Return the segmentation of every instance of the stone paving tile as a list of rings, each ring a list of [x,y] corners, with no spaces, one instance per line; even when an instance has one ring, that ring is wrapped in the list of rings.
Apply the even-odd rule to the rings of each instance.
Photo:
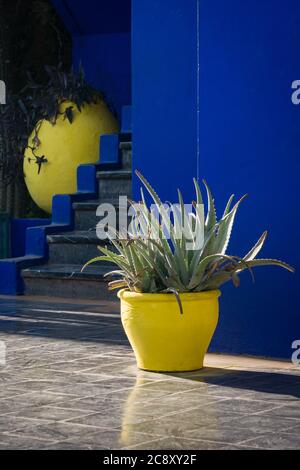
[[[9,432],[9,435],[37,438],[42,440],[51,441],[65,440],[71,438],[73,438],[79,435],[81,440],[85,434],[90,432],[94,432],[98,429],[96,427],[79,425],[74,423],[70,424],[67,422],[56,422],[54,423],[50,422],[37,425],[30,423],[26,426],[27,427],[23,426],[19,429],[15,429],[13,432]]]
[[[232,426],[236,426],[240,428],[248,428],[255,429],[258,435],[259,434],[267,432],[271,430],[275,432],[288,431],[288,432],[293,429],[298,425],[300,426],[300,421],[296,419],[290,418],[284,418],[277,416],[275,416],[273,412],[268,413],[260,413],[252,414],[242,417],[234,417],[230,423]]]
[[[7,343],[7,366],[0,366],[0,448],[13,449],[128,449],[223,449],[290,448],[299,447],[298,437],[300,428],[300,368],[288,363],[232,356],[208,355],[205,369],[189,373],[168,374],[140,371],[136,368],[134,356],[121,328],[119,317],[108,312],[119,310],[118,304],[63,301],[59,303],[51,299],[0,300],[0,339]]]
[[[0,418],[3,416],[5,416],[12,413],[16,410],[16,406],[13,404],[1,403],[0,406]],[[23,404],[25,405],[21,405],[17,407],[19,408],[17,409],[22,410],[27,407],[26,403]],[[0,432],[6,430],[5,427],[2,429],[0,429]]]
[[[207,427],[203,428],[198,427],[192,431],[186,431],[185,437],[206,441],[206,440],[214,442],[222,442],[226,444],[237,444],[244,440],[257,437],[257,434],[255,428],[242,428],[236,427],[230,423],[223,423],[222,426],[214,428]]]
[[[294,387],[282,388],[276,388],[275,386],[272,393],[268,392],[258,391],[254,391],[242,392],[242,394],[246,396],[247,393],[247,399],[262,400],[272,400],[272,402],[287,404],[292,404],[293,402],[298,403],[300,398],[299,386],[298,385]],[[223,392],[226,393],[226,391]],[[235,391],[236,393],[236,388]]]
[[[131,445],[137,445],[140,443],[145,442],[145,435],[137,433],[130,433],[130,435],[121,431],[104,428],[94,428],[65,423],[60,423],[56,424],[53,424],[41,426],[34,428],[23,429],[20,431],[23,438],[34,437],[39,434],[39,439],[44,441],[44,445],[40,441],[39,446],[44,449],[67,448],[70,444],[82,449],[113,449],[120,448]],[[17,433],[16,432],[8,434],[12,437],[16,437]],[[52,446],[49,445],[52,440]]]
[[[241,450],[245,451],[252,450],[258,450],[257,448],[249,446],[243,445],[244,446],[240,445],[228,444],[221,447],[220,446],[220,450],[237,450],[241,451]]]
[[[43,382],[44,381],[49,381],[53,382],[53,386],[63,384],[68,385],[73,382],[78,384],[82,383],[86,384],[91,383],[98,382],[103,379],[103,375],[95,376],[83,376],[79,374],[75,374],[70,372],[63,372],[51,370],[50,369],[37,367],[24,370],[14,374],[8,374],[3,378],[3,382],[9,380],[11,384],[14,388],[21,387],[29,381],[39,380]],[[2,374],[0,372],[0,385],[1,383]]]
[[[251,392],[246,390],[244,391],[240,391],[233,386],[227,386],[225,387],[221,385],[215,385],[205,383],[197,384],[192,386],[187,389],[185,394],[188,399],[192,402],[193,401],[197,403],[198,398],[205,398],[206,400],[215,399],[242,398],[246,399]],[[258,400],[261,398],[257,397],[256,399]]]
[[[238,414],[234,415],[234,413],[225,411],[218,415],[218,414],[207,413],[193,408],[183,412],[173,413],[157,418],[133,424],[123,424],[122,429],[127,432],[137,432],[162,438],[167,436],[174,437],[189,437],[189,432],[196,429],[206,427],[213,427],[221,429],[223,425],[231,421],[234,416],[238,417]],[[135,413],[130,410],[126,410],[126,415],[124,418],[124,423],[129,422],[133,413],[133,417]]]
[[[73,438],[59,443],[60,448],[64,448],[71,443],[74,445],[78,445],[81,449],[98,450],[105,449],[103,450],[116,449],[120,449],[132,446],[138,449],[138,445],[146,442],[146,440],[149,440],[149,437],[139,433],[129,433],[123,432],[119,430],[103,430],[97,429],[97,431],[92,433],[86,433],[81,437]],[[53,445],[52,449],[53,448],[57,448],[57,445]],[[153,436],[152,439],[156,439]]]
[[[218,401],[213,404],[205,405],[205,411],[208,411],[210,409],[214,412],[218,411],[220,413],[225,411],[243,414],[252,414],[260,412],[268,411],[272,411],[279,407],[283,404],[272,403],[271,399],[267,401],[265,400],[250,400],[246,398],[232,398],[226,400]]]
[[[194,450],[222,450],[225,445],[221,442],[215,442],[196,440],[183,438],[169,437],[164,438],[152,440],[133,446],[124,447],[124,450],[136,449],[139,450],[187,450],[185,449]]]
[[[161,380],[156,382],[152,381],[147,384],[143,385],[143,389],[155,390],[162,391],[164,390],[169,393],[172,393],[188,391],[192,392],[192,390],[200,391],[201,394],[203,388],[203,384],[191,381],[185,380]]]
[[[239,417],[229,421],[228,423],[223,423],[222,426],[210,427],[212,426],[200,427],[186,432],[185,436],[190,438],[228,443],[233,444],[238,444],[249,439],[255,438],[259,435],[264,435],[272,430],[272,432],[291,432],[295,428],[290,420],[284,420],[273,418],[265,418],[255,415],[256,416],[251,415],[244,417]]]
[[[21,408],[28,407],[37,407],[53,403],[62,401],[65,397],[62,395],[56,395],[48,393],[43,391],[37,392],[30,392],[20,395],[15,396],[10,398],[0,399],[0,411],[3,407],[8,406],[17,408],[19,405]]]
[[[30,392],[31,391],[45,391],[50,387],[55,386],[60,387],[64,386],[65,382],[64,380],[50,380],[50,378],[47,380],[28,380],[28,379],[17,382],[14,383],[14,389],[19,392],[14,395],[18,395]]]
[[[38,439],[31,437],[26,437],[18,435],[12,435],[8,434],[0,433],[0,445],[6,450],[32,450],[30,449],[37,450],[44,449],[46,445],[46,441]],[[48,441],[48,445],[52,445],[53,441]]]
[[[133,384],[132,381],[128,381],[125,378],[123,382],[118,383],[114,380],[112,384],[106,381],[97,381],[90,383],[84,383],[84,381],[75,383],[77,377],[73,377],[74,381],[73,385],[70,384],[65,386],[55,385],[48,388],[47,392],[52,393],[70,395],[75,395],[74,399],[78,398],[82,398],[92,396],[96,397],[101,396],[111,397],[111,401],[118,400],[126,400],[126,391],[130,390]],[[152,392],[152,395],[161,396],[162,393],[156,392],[155,391],[149,391],[149,395]]]
[[[281,406],[277,408],[270,411],[265,411],[264,415],[283,418],[291,418],[295,420],[298,420],[300,425],[300,401],[298,400],[299,401],[292,404],[289,404],[291,403],[285,404],[281,403]]]
[[[124,411],[119,408],[110,409],[108,414],[107,409],[104,408],[101,412],[94,413],[81,417],[72,419],[67,422],[71,423],[80,424],[86,426],[100,427],[105,427],[113,429],[115,428],[119,428],[123,425],[125,420],[124,415]],[[130,423],[134,424],[146,421],[150,418],[146,416],[140,415],[138,416],[131,416]]]
[[[79,443],[81,442],[63,441],[58,441],[53,443],[47,444],[42,444],[40,448],[40,450],[73,450],[77,451],[80,450],[91,450],[90,446]]]
[[[88,415],[94,411],[77,409],[75,406],[74,409],[66,408],[51,406],[46,405],[32,409],[33,408],[26,408],[20,411],[14,412],[8,415],[5,415],[5,418],[8,419],[27,418],[27,425],[36,423],[28,423],[28,419],[43,420],[48,422],[68,420],[75,420],[80,418],[80,417]]]
[[[182,392],[174,393],[173,395],[162,397],[160,401],[160,405],[168,403],[188,403],[190,408],[200,408],[205,407],[206,413],[216,414],[220,414],[224,412],[229,412],[243,414],[248,414],[269,411],[277,407],[282,406],[282,403],[272,402],[271,399],[269,401],[261,400],[249,400],[246,396],[242,397],[238,395],[229,397],[224,395],[220,392],[215,396],[207,394],[207,390],[203,391],[194,389]]]
[[[285,432],[277,433],[269,432],[262,436],[257,437],[253,439],[246,440],[239,443],[240,446],[250,446],[256,449],[283,450],[300,450],[300,436],[298,432],[294,432],[284,433]]]
[[[85,372],[88,374],[90,370],[96,369],[100,370],[100,374],[103,373],[101,364],[110,366],[114,364],[122,364],[122,360],[118,357],[113,359],[110,357],[100,357],[95,359],[77,360],[64,360],[57,362],[50,363],[50,364],[45,361],[46,368],[52,370],[62,372],[71,372],[73,373],[80,372],[84,373]]]
[[[36,425],[36,426],[44,424],[50,422],[50,420],[43,418],[45,419],[33,419],[33,415],[30,414],[30,418],[23,417],[21,416],[17,416],[12,413],[13,414],[9,414],[1,416],[0,417],[0,427],[2,431],[7,432],[13,432],[20,429],[28,427],[30,425]]]
[[[197,404],[184,399],[182,395],[178,394],[179,395],[173,396],[165,399],[161,398],[155,401],[152,400],[143,402],[137,402],[134,400],[130,399],[125,402],[123,406],[124,414],[123,424],[127,424],[132,423],[132,418],[144,416],[149,420],[167,417],[169,415],[174,415],[186,411],[192,411],[197,410],[199,406],[204,404],[206,405],[211,404],[220,399],[203,397],[198,399]],[[130,409],[130,413],[127,413],[128,409]]]
[[[96,367],[89,368],[80,372],[86,376],[91,375],[98,375],[104,373],[109,373],[112,375],[116,375],[123,374],[126,376],[131,376],[136,377],[136,365],[134,360],[130,358],[128,361],[124,361],[114,360],[110,362],[107,359],[103,364]]]
[[[60,402],[54,405],[48,405],[56,409],[64,409],[66,413],[70,410],[69,419],[72,419],[74,416],[74,412],[78,411],[77,416],[81,411],[85,414],[89,414],[102,412],[104,409],[108,414],[113,409],[121,409],[121,403],[117,401],[113,401],[93,396],[83,398],[79,398]]]
[[[3,399],[8,399],[12,398],[16,396],[22,395],[27,392],[26,391],[21,389],[21,390],[15,387],[11,387],[9,388],[0,388],[0,400]],[[0,386],[1,387],[1,383]]]

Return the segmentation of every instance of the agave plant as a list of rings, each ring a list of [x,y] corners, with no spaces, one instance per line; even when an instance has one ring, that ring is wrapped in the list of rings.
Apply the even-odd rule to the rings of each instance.
[[[196,200],[193,204],[193,209],[187,222],[189,227],[178,236],[178,226],[182,222],[175,213],[174,218],[171,222],[166,208],[153,188],[140,172],[136,171],[137,175],[150,195],[159,213],[159,217],[153,220],[149,206],[146,202],[142,187],[141,192],[142,201],[139,205],[140,215],[137,222],[132,222],[128,234],[117,233],[117,237],[112,236],[113,230],[108,230],[111,240],[112,247],[98,247],[102,255],[89,261],[82,269],[97,261],[105,261],[112,262],[117,265],[119,269],[111,271],[107,276],[118,278],[109,282],[109,289],[127,288],[132,291],[146,293],[174,292],[179,300],[178,292],[197,292],[216,289],[226,282],[232,280],[235,286],[239,286],[239,275],[243,270],[248,269],[253,277],[252,268],[259,266],[276,265],[293,272],[294,268],[282,261],[274,259],[257,259],[256,257],[263,246],[267,235],[266,230],[253,247],[244,257],[234,256],[226,254],[236,214],[239,207],[246,195],[239,200],[233,205],[234,194],[230,196],[220,220],[217,220],[213,197],[207,182],[203,181],[207,196],[207,211],[206,216],[201,218],[198,208],[204,205],[199,183],[194,178],[194,184],[196,192]],[[204,230],[204,240],[200,248],[196,243],[196,237],[199,230]],[[179,205],[181,215],[185,212],[182,193],[178,190]],[[166,237],[166,226],[168,226],[168,237]]]

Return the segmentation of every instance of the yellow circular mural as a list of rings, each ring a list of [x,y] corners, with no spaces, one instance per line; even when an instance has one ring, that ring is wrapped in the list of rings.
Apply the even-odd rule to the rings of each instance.
[[[80,112],[74,103],[68,102],[61,104],[58,117],[55,124],[45,120],[38,122],[38,140],[34,138],[37,132],[33,131],[28,141],[28,147],[25,152],[24,163],[24,173],[26,185],[32,198],[39,207],[48,213],[52,212],[52,197],[56,194],[70,194],[76,192],[77,186],[77,169],[80,164],[87,163],[95,163],[99,161],[100,149],[100,135],[115,133],[119,131],[117,120],[102,100],[96,104],[85,104]],[[72,123],[66,118],[65,109],[72,107],[73,117]]]

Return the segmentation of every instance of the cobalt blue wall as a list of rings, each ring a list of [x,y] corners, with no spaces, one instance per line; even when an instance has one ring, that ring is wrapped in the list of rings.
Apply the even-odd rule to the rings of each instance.
[[[21,257],[25,255],[26,236],[26,232],[27,228],[40,226],[47,225],[51,223],[51,219],[11,219],[11,258]]]
[[[300,109],[291,103],[291,82],[300,77],[300,4],[298,0],[283,1],[279,0],[242,1],[236,0],[202,0],[200,11],[200,104],[200,172],[210,182],[220,209],[220,201],[224,201],[230,191],[240,195],[247,191],[250,197],[243,204],[238,215],[236,231],[232,238],[231,253],[241,254],[257,239],[264,229],[270,228],[270,235],[263,252],[263,256],[279,257],[293,264],[299,269],[299,213]],[[255,273],[256,281],[254,286],[245,272],[239,289],[229,286],[224,289],[221,301],[221,319],[213,345],[213,349],[234,352],[241,352],[290,358],[292,340],[300,338],[299,291],[299,272],[294,275],[278,268],[257,268]]]
[[[240,209],[230,247],[230,253],[240,255],[246,252],[266,228],[270,229],[270,236],[261,255],[281,258],[299,267],[298,239],[299,235],[298,201],[300,138],[300,108],[291,104],[291,81],[300,78],[300,4],[298,0],[243,0],[194,0],[133,0],[133,36],[132,51],[133,73],[133,166],[142,170],[164,198],[172,199],[179,185],[188,198],[192,191],[192,178],[197,172],[197,138],[200,137],[199,176],[207,179],[214,193],[220,214],[231,191],[238,196],[248,192],[250,196]],[[290,358],[292,340],[300,338],[300,320],[298,300],[299,273],[293,275],[279,268],[266,267],[255,270],[256,282],[253,286],[249,274],[243,272],[240,289],[225,285],[221,299],[220,321],[211,350]],[[197,122],[197,91],[200,95],[199,122]],[[199,89],[197,85],[198,60],[200,64]],[[136,196],[139,185],[136,181],[134,189]],[[197,18],[199,27],[197,36]]]
[[[73,62],[76,68],[80,62],[82,64],[88,81],[98,89],[104,92],[107,101],[112,104],[120,119],[122,106],[131,104],[131,59],[130,54],[131,46],[130,33],[114,33],[90,35],[78,36],[73,36]]]
[[[141,170],[145,177],[151,179],[152,184],[159,189],[162,197],[169,199],[176,197],[176,188],[181,185],[186,197],[192,197],[191,182],[197,171],[197,68],[198,64],[197,51],[197,1],[175,0],[132,0],[132,82],[133,104],[132,114],[133,126],[133,167]],[[134,195],[138,198],[139,182],[134,182]]]
[[[120,119],[122,106],[131,104],[131,0],[112,0],[108,2],[104,0],[51,0],[72,35],[73,41],[73,62],[76,69],[81,61],[85,71],[87,80],[98,89],[104,91],[107,99],[117,112]]]

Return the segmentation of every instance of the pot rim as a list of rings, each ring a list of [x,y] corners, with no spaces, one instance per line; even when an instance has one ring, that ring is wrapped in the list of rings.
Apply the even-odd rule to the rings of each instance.
[[[135,300],[149,302],[177,302],[175,295],[171,293],[139,293],[131,291],[128,289],[120,289],[117,294],[118,298],[122,300]],[[203,300],[218,298],[221,294],[221,291],[217,289],[213,290],[196,292],[189,292],[179,293],[180,298],[184,301]]]

